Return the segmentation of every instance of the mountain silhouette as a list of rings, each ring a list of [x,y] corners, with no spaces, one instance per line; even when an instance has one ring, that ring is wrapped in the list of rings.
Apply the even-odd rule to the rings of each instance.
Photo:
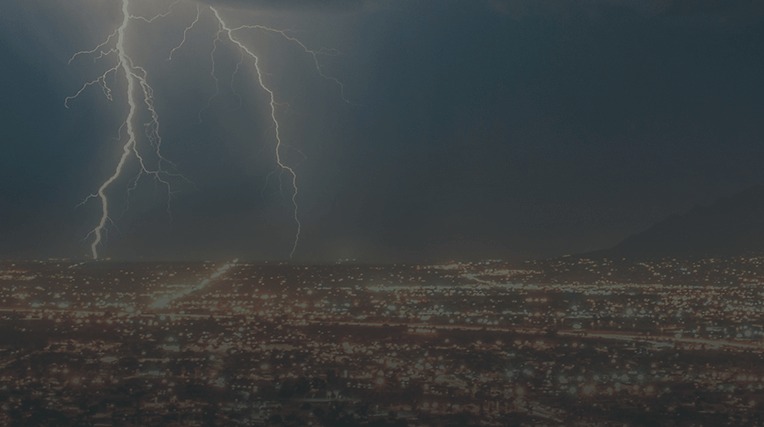
[[[683,214],[673,215],[655,224],[643,232],[630,236],[612,248],[587,254],[587,256],[599,256],[613,258],[651,259],[671,257],[681,258],[696,257],[721,257],[764,254],[764,185],[759,185],[733,195],[722,198],[707,206],[698,206]]]

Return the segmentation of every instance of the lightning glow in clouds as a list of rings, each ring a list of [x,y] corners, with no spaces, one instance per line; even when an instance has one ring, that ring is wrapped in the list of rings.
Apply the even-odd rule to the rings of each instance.
[[[294,228],[290,257],[294,256],[300,240],[301,226],[298,205],[298,176],[293,166],[289,165],[283,157],[283,143],[276,94],[267,81],[267,74],[263,71],[261,56],[242,34],[246,32],[276,35],[295,45],[310,58],[318,74],[338,87],[341,96],[344,100],[344,88],[339,80],[324,73],[320,61],[321,50],[312,50],[303,42],[286,31],[263,25],[230,25],[222,9],[193,2],[177,0],[161,13],[148,17],[137,14],[131,9],[134,0],[120,0],[121,17],[117,26],[104,40],[92,49],[75,52],[69,63],[89,56],[94,62],[108,64],[103,72],[95,78],[84,83],[81,88],[64,101],[67,108],[85,91],[94,87],[100,88],[108,100],[125,99],[127,112],[120,128],[120,155],[110,174],[82,204],[93,202],[100,204],[100,216],[88,236],[92,258],[98,260],[113,213],[110,201],[118,183],[129,180],[126,190],[128,194],[137,189],[141,178],[149,178],[162,187],[166,193],[169,214],[174,185],[185,178],[177,171],[177,167],[163,155],[159,113],[155,105],[154,89],[150,82],[150,71],[147,66],[137,63],[130,50],[139,34],[136,24],[160,25],[179,7],[195,8],[195,18],[184,28],[181,41],[166,54],[169,60],[186,44],[190,32],[205,19],[213,20],[218,30],[212,36],[214,43],[210,56],[212,63],[211,75],[217,88],[219,83],[216,75],[215,62],[218,44],[227,43],[242,56],[235,73],[245,60],[253,69],[264,101],[268,106],[269,118],[272,123],[275,148],[275,162],[279,170],[288,176]]]

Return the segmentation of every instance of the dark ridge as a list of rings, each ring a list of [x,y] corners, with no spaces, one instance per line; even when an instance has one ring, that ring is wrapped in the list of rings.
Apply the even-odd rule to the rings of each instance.
[[[721,199],[707,206],[696,206],[688,212],[671,216],[655,224],[645,231],[630,236],[612,248],[589,253],[584,256],[597,257],[641,259],[716,257],[726,257],[764,254],[764,185],[758,185],[741,192]]]

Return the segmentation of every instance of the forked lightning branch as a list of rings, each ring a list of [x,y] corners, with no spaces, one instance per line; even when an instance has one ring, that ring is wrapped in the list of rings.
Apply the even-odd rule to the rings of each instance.
[[[105,64],[101,74],[82,85],[80,89],[64,100],[67,108],[84,92],[92,88],[100,88],[107,100],[124,99],[128,111],[120,127],[119,157],[111,172],[81,204],[96,203],[100,206],[100,215],[88,235],[92,259],[99,259],[114,213],[110,201],[119,190],[129,193],[137,189],[140,180],[146,178],[153,180],[166,191],[168,215],[175,186],[183,177],[172,162],[163,155],[160,128],[160,116],[155,106],[154,89],[150,82],[150,70],[146,65],[137,63],[130,51],[130,40],[139,32],[133,27],[137,24],[163,25],[163,20],[171,15],[177,7],[195,7],[195,18],[183,29],[181,42],[167,53],[168,60],[186,44],[190,33],[204,19],[214,20],[218,32],[211,35],[215,46],[210,55],[212,62],[212,78],[218,81],[215,72],[215,56],[218,43],[227,43],[245,58],[254,71],[255,82],[262,91],[259,95],[268,106],[268,119],[272,122],[275,153],[274,162],[279,171],[288,177],[294,231],[289,257],[293,257],[300,241],[301,227],[298,202],[299,192],[297,171],[283,157],[284,146],[279,118],[276,91],[268,84],[267,77],[262,68],[262,56],[246,40],[242,33],[273,33],[299,47],[302,52],[310,57],[318,74],[338,87],[342,99],[346,101],[343,85],[339,80],[326,74],[319,60],[323,50],[312,50],[303,42],[286,31],[260,24],[246,25],[230,25],[222,9],[189,1],[177,0],[161,13],[151,16],[142,16],[131,9],[131,0],[119,0],[121,7],[121,18],[117,27],[100,43],[91,49],[77,52],[70,59],[70,63],[84,57],[91,57],[95,62]],[[126,189],[115,188],[124,178],[129,182]]]

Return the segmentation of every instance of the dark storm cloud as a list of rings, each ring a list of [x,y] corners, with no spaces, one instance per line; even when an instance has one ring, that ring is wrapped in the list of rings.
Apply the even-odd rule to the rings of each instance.
[[[755,19],[764,16],[764,3],[746,0],[585,0],[573,2],[565,0],[486,0],[490,8],[497,12],[516,17],[521,17],[535,15],[568,15],[582,12],[595,13],[601,12],[606,9],[621,8],[635,11],[649,15],[658,16],[707,19],[719,19],[725,21],[736,21]]]
[[[683,16],[713,16],[729,18],[736,18],[761,16],[764,11],[764,5],[760,2],[745,0],[704,0],[700,1],[696,0],[653,0],[651,3],[661,12],[668,15]]]
[[[226,17],[242,9],[275,13],[241,13],[241,19],[298,29],[310,46],[336,47],[343,55],[322,57],[328,73],[342,80],[354,105],[347,105],[299,54],[278,44],[267,50],[268,78],[290,109],[280,109],[285,139],[305,156],[293,153],[300,177],[300,211],[304,227],[297,259],[316,263],[350,257],[371,261],[546,256],[604,248],[668,215],[763,182],[762,151],[764,99],[764,23],[761,2],[730,0],[377,0],[197,0],[226,9]],[[210,56],[216,28],[207,12],[177,59],[165,60],[193,18],[193,6],[176,8],[178,21],[172,29],[142,25],[135,46],[147,39],[158,57],[149,61],[169,155],[197,188],[180,192],[173,201],[173,224],[167,220],[163,195],[135,200],[112,233],[105,254],[126,258],[230,258],[279,259],[289,252],[293,228],[289,203],[273,170],[269,122],[262,116],[262,93],[247,85],[243,67],[235,82],[246,102],[223,92],[211,102]],[[0,257],[81,255],[88,249],[82,241],[97,214],[97,206],[72,207],[111,169],[121,103],[105,104],[98,90],[86,93],[73,109],[64,109],[62,100],[94,73],[86,60],[66,66],[68,56],[107,34],[114,19],[96,22],[79,36],[75,25],[81,17],[62,2],[7,2],[0,6],[0,52],[8,65],[0,68],[0,114],[10,147],[0,159]],[[112,19],[120,14],[106,2],[101,14]],[[226,54],[220,49],[220,77],[225,76]],[[199,123],[199,108],[210,105]],[[236,57],[229,57],[228,69],[236,67]],[[125,197],[114,190],[117,203]]]
[[[275,10],[288,9],[319,10],[328,10],[332,11],[347,10],[361,7],[367,2],[355,0],[200,0],[204,3],[212,5],[216,5],[236,7],[242,7],[254,9],[266,9]]]

